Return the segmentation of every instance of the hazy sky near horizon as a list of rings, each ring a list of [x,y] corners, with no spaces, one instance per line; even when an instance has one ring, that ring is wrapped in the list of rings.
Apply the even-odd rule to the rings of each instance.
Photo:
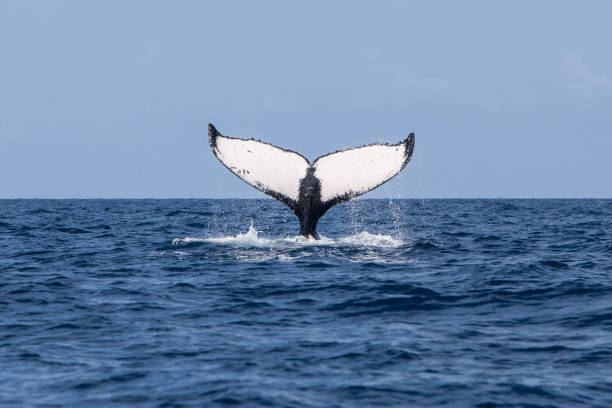
[[[222,133],[234,137],[256,138],[299,152],[311,159],[334,150],[377,142],[398,142],[414,131],[417,141],[412,161],[396,179],[364,197],[612,197],[612,1],[415,2],[411,1],[360,2],[214,1],[5,1],[0,2],[0,198],[266,197],[227,171],[213,156],[207,142],[207,124],[212,121]]]

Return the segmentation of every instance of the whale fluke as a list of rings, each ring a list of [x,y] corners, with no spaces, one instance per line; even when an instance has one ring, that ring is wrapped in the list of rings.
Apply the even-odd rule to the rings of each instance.
[[[319,219],[333,206],[356,197],[374,189],[394,177],[406,166],[412,155],[414,148],[415,137],[413,132],[403,141],[396,144],[374,144],[335,152],[319,157],[312,163],[299,153],[253,139],[241,139],[221,135],[213,125],[209,123],[209,140],[212,151],[222,164],[241,179],[261,191],[286,204],[298,218],[300,223],[300,235],[318,237],[316,226]]]

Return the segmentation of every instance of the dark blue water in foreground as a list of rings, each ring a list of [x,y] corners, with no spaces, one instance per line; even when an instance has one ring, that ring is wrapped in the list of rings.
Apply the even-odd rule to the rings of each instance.
[[[0,204],[0,407],[99,407],[262,406],[273,407],[459,406],[612,407],[612,200],[365,200],[345,204],[331,210],[320,223],[321,243],[294,238],[298,222],[285,206],[272,200],[2,200]]]

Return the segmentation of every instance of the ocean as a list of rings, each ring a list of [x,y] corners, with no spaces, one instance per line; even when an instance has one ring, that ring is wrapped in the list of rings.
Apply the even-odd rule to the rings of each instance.
[[[430,407],[612,407],[612,200],[357,200],[334,207],[319,222],[320,242],[296,236],[299,221],[285,206],[273,200],[0,200],[0,406],[8,407]]]

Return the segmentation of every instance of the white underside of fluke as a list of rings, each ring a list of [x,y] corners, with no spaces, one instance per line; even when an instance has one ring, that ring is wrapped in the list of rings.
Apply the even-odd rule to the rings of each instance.
[[[264,192],[274,191],[296,201],[299,197],[299,189],[300,181],[306,174],[309,163],[297,153],[288,151],[254,140],[245,140],[225,137],[220,135],[216,139],[216,156],[228,169],[249,184]]]
[[[314,162],[315,171],[314,175],[321,181],[321,200],[324,202],[346,194],[354,197],[366,193],[387,181],[400,172],[405,162],[405,155],[406,149],[404,144],[396,145],[373,145],[337,152],[319,158]]]
[[[311,166],[315,168],[314,176],[319,179],[321,187],[321,201],[326,202],[339,197],[352,198],[365,193],[379,186],[393,177],[401,171],[407,160],[406,146],[407,140],[395,145],[377,144],[340,151],[319,157]],[[305,176],[310,164],[305,158],[297,153],[251,139],[247,140],[228,137],[218,134],[213,145],[213,149],[218,159],[231,171],[249,184],[266,193],[274,192],[298,202],[300,182]]]

